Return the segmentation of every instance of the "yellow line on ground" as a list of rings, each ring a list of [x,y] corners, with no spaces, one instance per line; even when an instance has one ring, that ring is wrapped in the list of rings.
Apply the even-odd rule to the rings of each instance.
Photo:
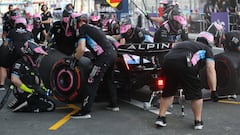
[[[74,109],[73,110],[73,111],[65,116],[53,125],[48,129],[50,130],[54,131],[52,130],[57,130],[59,128],[64,124],[71,118],[70,115],[74,113],[75,113],[81,109],[77,106],[72,104],[68,104],[67,107],[59,107],[59,109],[70,108]]]
[[[220,100],[217,102],[230,104],[235,104],[239,105],[240,103],[240,102],[234,101],[224,100]]]

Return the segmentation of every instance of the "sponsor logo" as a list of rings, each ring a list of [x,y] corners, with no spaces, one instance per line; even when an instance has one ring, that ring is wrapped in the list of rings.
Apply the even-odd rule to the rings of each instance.
[[[140,51],[143,50],[141,51],[146,50],[144,51],[151,50],[159,50],[166,49],[170,48],[170,44],[160,43],[152,43],[148,44],[133,44],[127,45],[127,48],[125,49],[132,50],[138,50]]]

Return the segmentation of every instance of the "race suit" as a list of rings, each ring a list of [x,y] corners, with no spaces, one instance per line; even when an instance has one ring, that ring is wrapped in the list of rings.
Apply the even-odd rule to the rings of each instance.
[[[80,27],[79,32],[79,40],[86,40],[86,46],[91,52],[94,56],[95,58],[93,61],[93,65],[90,74],[89,73],[86,89],[84,96],[83,107],[81,111],[83,111],[83,113],[88,113],[90,112],[97,93],[98,88],[100,83],[103,78],[104,77],[107,81],[107,86],[109,91],[110,99],[110,104],[114,106],[116,106],[117,99],[117,95],[115,86],[113,84],[113,66],[115,61],[116,55],[117,57],[115,47],[111,44],[102,31],[95,27],[91,26],[87,24],[85,24]]]
[[[49,100],[49,99],[43,89],[40,88],[40,80],[37,67],[33,67],[32,63],[28,60],[20,59],[14,63],[11,74],[17,77],[29,88],[34,90],[35,92],[32,94],[25,92],[18,88],[14,89],[14,96],[16,97],[17,101],[16,105],[11,107],[14,109],[18,103],[22,103],[26,101],[27,101],[27,106],[24,107],[17,111],[24,112],[40,112],[53,111],[55,106],[53,102],[54,101]]]
[[[164,58],[163,69],[166,76],[165,87],[164,87],[162,96],[164,97],[173,96],[175,95],[179,87],[183,88],[186,99],[189,100],[201,99],[202,98],[202,94],[201,92],[202,86],[200,81],[199,72],[206,64],[206,61],[209,60],[214,61],[213,54],[211,50],[211,48],[206,45],[199,42],[191,41],[184,41],[177,44],[166,54]]]
[[[58,21],[54,23],[52,29],[51,27],[50,34],[54,35],[53,36],[53,43],[52,47],[67,55],[72,55],[76,47],[77,40],[75,32],[74,34],[73,32],[71,36],[66,36],[65,33],[65,29],[64,29],[66,24],[63,23],[65,22],[59,21]]]
[[[123,38],[125,38],[127,44],[128,43],[151,43],[153,42],[153,38],[151,34],[148,32],[140,28],[136,27],[135,28],[131,28],[133,33],[131,35],[125,34],[127,33],[121,34],[122,39]]]

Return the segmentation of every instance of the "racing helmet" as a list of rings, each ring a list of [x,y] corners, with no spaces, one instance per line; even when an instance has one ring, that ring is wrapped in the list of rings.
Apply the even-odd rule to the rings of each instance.
[[[36,28],[40,28],[41,24],[41,15],[39,14],[35,14],[32,16],[33,22],[33,27]]]
[[[234,30],[235,31],[227,32],[225,34],[225,39],[223,43],[224,50],[234,52],[240,52],[240,31]]]
[[[77,24],[78,26],[77,22],[77,18],[81,16],[81,14],[79,13],[71,13],[71,16],[70,14],[68,18],[67,16],[67,20],[64,20],[65,23],[64,27],[65,25],[65,35],[68,37],[73,35],[73,33],[75,33],[77,29]]]
[[[196,39],[196,41],[198,41],[207,45],[211,47],[214,46],[214,38],[213,34],[210,33],[206,31],[203,31],[199,33]]]
[[[163,7],[165,10],[169,8],[172,4],[171,5],[172,1],[173,0],[162,0],[158,3],[164,6]]]
[[[70,3],[66,5],[63,11],[63,12],[62,16],[65,17],[69,17],[73,12],[74,14],[74,6]]]
[[[81,16],[83,14],[77,13],[73,13],[70,15],[69,22],[69,26],[75,30],[77,29],[77,18]]]
[[[92,14],[89,18],[89,23],[93,25],[98,25],[98,24],[100,20],[100,16],[98,15],[93,14],[93,16]]]
[[[120,26],[120,34],[123,34],[128,32],[132,27],[131,21],[127,18],[125,18],[122,22]]]
[[[158,3],[163,4],[168,4],[168,0],[162,0]]]
[[[108,27],[107,26],[109,34],[112,35],[116,35],[120,34],[120,25],[118,21],[116,20],[113,20],[109,21],[107,25]]]
[[[26,19],[22,17],[18,18],[16,18],[15,23],[15,27],[17,28],[21,28],[26,29],[27,23]]]
[[[33,22],[35,22],[40,23],[41,21],[41,15],[39,14],[35,14],[31,17],[33,18]]]
[[[225,31],[224,30],[224,26],[221,24],[217,22],[212,23],[208,28],[207,31],[213,34],[216,45],[220,47],[221,45],[221,43],[223,39]]]
[[[24,55],[28,55],[31,56],[35,61],[36,59],[39,55],[45,55],[49,54],[45,51],[43,49],[40,45],[35,42],[31,40],[29,40],[25,42],[23,48],[22,46],[21,50]]]
[[[18,18],[21,17],[20,11],[19,11],[15,9],[16,10],[11,10],[10,13],[10,19],[14,21]]]
[[[86,23],[90,22],[89,21],[88,15],[86,14],[81,14],[81,15],[75,18],[78,24],[81,20],[82,21]]]
[[[168,21],[171,31],[172,32],[176,34],[178,34],[179,30],[184,29],[182,28],[186,27],[187,23],[186,18],[180,13],[182,12],[180,12],[178,7],[173,7],[169,13],[168,16]]]

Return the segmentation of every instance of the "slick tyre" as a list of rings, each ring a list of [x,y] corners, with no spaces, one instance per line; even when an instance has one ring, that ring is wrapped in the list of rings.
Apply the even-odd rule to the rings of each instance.
[[[218,94],[221,95],[239,94],[240,92],[240,54],[235,52],[230,52],[226,53],[222,53],[215,56],[215,61],[217,77],[217,86]]]
[[[44,83],[45,87],[51,89],[50,86],[50,73],[52,69],[53,66],[56,62],[57,61],[64,58],[69,57],[59,51],[55,49],[51,49],[49,50],[48,51],[48,55],[44,56],[40,56],[42,57],[38,59],[40,60],[39,63],[40,63],[39,72],[40,76]]]
[[[60,101],[69,103],[75,101],[81,97],[84,86],[86,83],[87,78],[86,77],[89,72],[91,68],[91,61],[90,59],[86,57],[82,57],[74,68],[75,69],[71,69],[70,67],[71,57],[67,56],[56,50],[51,50],[47,53],[50,54],[46,56],[41,60],[40,65],[39,72],[40,70],[40,76],[41,76],[46,87],[52,90],[55,97]]]
[[[81,99],[81,96],[82,98],[84,92],[84,88],[87,82],[87,76],[90,71],[91,67],[91,63],[90,59],[86,58],[87,57],[82,57],[75,67],[73,68],[75,69],[71,69],[69,65],[70,59],[68,58],[62,59],[56,62],[53,66],[51,71],[50,72],[50,86],[52,89],[54,93],[54,94],[57,98],[59,100],[63,102],[72,102],[77,100],[75,99]]]

